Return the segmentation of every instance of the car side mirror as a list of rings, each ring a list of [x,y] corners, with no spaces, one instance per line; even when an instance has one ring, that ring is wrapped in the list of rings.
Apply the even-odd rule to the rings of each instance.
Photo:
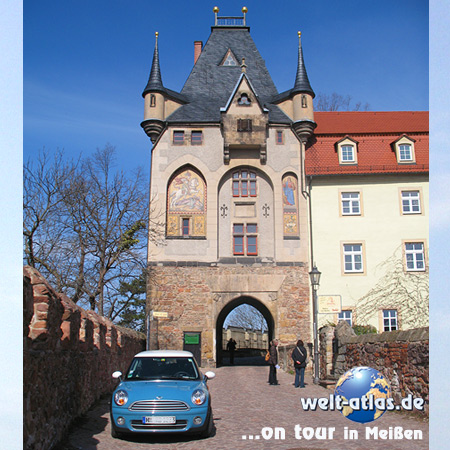
[[[112,376],[114,379],[118,379],[121,380],[122,374],[122,372],[118,371],[117,371],[113,373]]]
[[[215,378],[215,373],[211,371],[209,371],[205,373],[205,378],[207,379],[211,379]]]

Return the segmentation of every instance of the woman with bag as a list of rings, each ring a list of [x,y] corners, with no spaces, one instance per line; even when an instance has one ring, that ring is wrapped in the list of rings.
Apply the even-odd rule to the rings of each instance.
[[[304,376],[306,365],[307,352],[305,348],[302,340],[298,340],[295,348],[292,353],[292,358],[294,362],[295,374],[295,380],[294,384],[296,388],[300,387],[301,388],[305,388],[304,381]]]

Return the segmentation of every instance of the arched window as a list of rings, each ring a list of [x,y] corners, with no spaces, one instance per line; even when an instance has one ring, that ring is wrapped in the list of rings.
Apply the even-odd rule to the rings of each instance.
[[[166,233],[168,237],[180,237],[185,238],[206,236],[206,184],[201,175],[191,168],[184,168],[173,176],[168,186],[167,197],[167,228]]]
[[[297,177],[293,174],[286,174],[282,180],[283,213],[283,221],[284,237],[287,238],[292,237],[297,238],[299,235],[298,204],[298,182]]]
[[[150,97],[150,107],[155,107],[156,105],[156,96],[153,94],[151,94]]]
[[[233,172],[232,177],[232,193],[233,197],[257,197],[257,177],[255,172],[246,169],[242,169],[237,171]]]

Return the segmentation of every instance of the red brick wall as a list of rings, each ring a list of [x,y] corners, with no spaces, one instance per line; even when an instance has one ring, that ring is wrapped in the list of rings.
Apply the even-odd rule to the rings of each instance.
[[[116,326],[110,321],[91,311],[86,311],[79,307],[64,295],[56,293],[38,271],[29,267],[24,267],[24,385],[23,389],[24,399],[24,449],[49,450],[60,441],[74,419],[84,413],[104,394],[111,392],[116,383],[110,375],[116,370],[125,371],[134,355],[145,348],[145,336],[132,330]]]

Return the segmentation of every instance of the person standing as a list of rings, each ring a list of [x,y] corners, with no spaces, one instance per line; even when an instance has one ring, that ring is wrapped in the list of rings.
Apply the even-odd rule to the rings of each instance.
[[[234,365],[234,356],[235,350],[237,345],[235,340],[232,338],[230,338],[227,344],[227,350],[229,351],[230,357],[230,364],[233,365]]]
[[[278,362],[278,349],[277,351],[278,342],[275,338],[271,343],[269,350],[270,355],[269,362],[269,379],[268,381],[270,385],[277,385],[279,384],[277,380],[276,371],[278,367],[279,369]]]
[[[307,352],[305,348],[302,340],[298,340],[295,348],[292,353],[292,358],[294,362],[295,374],[295,380],[294,384],[296,388],[300,387],[301,388],[305,388],[304,381],[304,375],[306,366],[306,362]]]

